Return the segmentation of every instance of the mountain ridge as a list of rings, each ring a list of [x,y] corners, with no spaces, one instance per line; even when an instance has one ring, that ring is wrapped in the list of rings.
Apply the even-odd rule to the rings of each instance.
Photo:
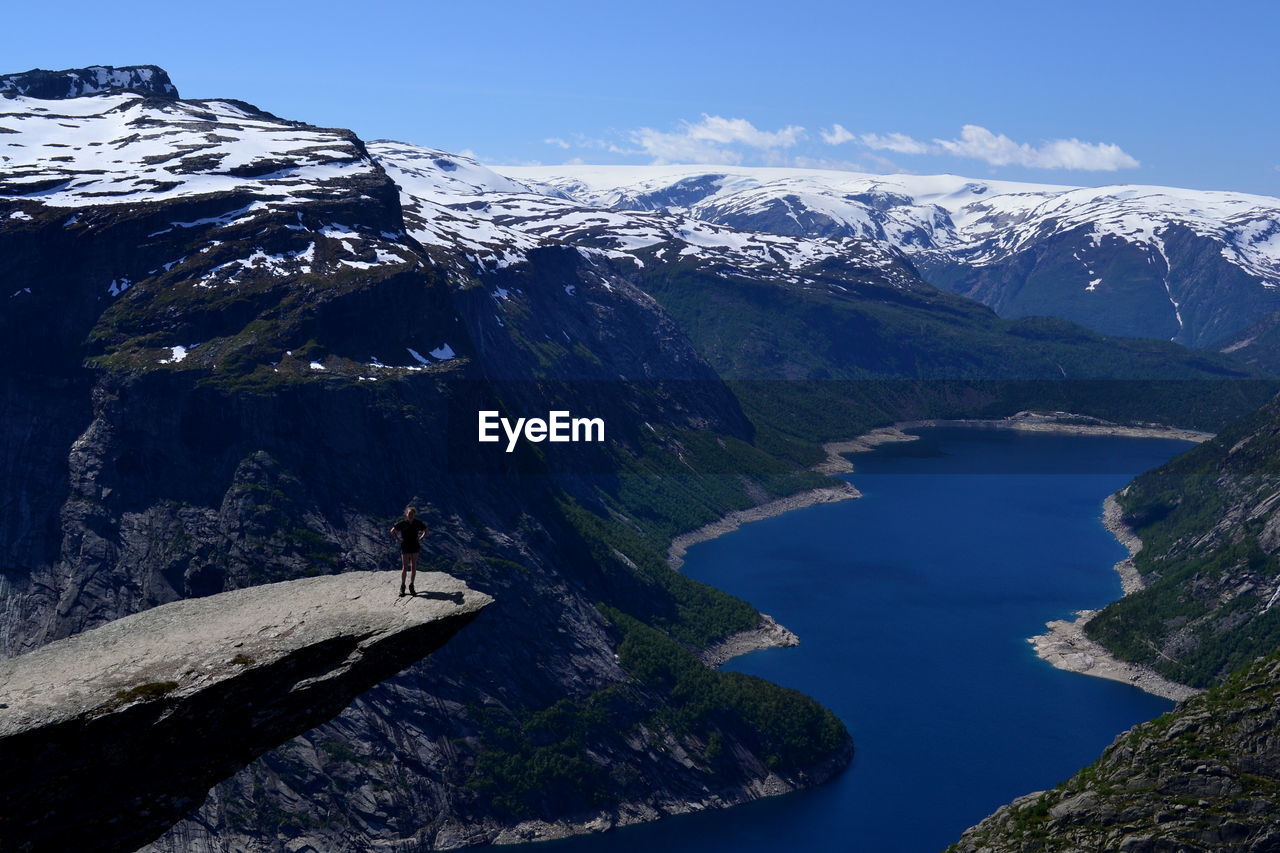
[[[34,69],[24,72],[0,75],[0,96],[20,95],[45,100],[56,100],[116,92],[126,92],[166,98],[179,98],[178,91],[165,70],[155,65],[111,66],[98,65],[57,71]]]
[[[543,183],[557,192],[606,209],[668,209],[713,222],[780,234],[859,237],[906,252],[935,285],[984,301],[1008,318],[1044,313],[1074,320],[1104,333],[1165,338],[1200,347],[1233,333],[1280,305],[1280,199],[1251,194],[1133,185],[1088,188],[973,179],[955,176],[882,175],[772,167],[568,166],[496,166],[498,173],[520,180]],[[1229,298],[1245,307],[1219,304]]]

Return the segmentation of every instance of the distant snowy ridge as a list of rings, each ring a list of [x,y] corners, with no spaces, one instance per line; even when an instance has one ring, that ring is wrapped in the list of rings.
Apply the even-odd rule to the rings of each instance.
[[[494,166],[497,173],[532,185],[541,184],[584,203],[614,209],[668,209],[713,222],[747,221],[777,211],[782,229],[789,220],[797,234],[825,230],[832,234],[886,241],[909,254],[942,250],[975,265],[989,264],[1054,231],[1089,228],[1097,241],[1109,236],[1156,245],[1168,224],[1180,224],[1224,242],[1224,257],[1274,286],[1280,286],[1280,199],[1260,195],[1129,185],[1088,188],[973,179],[950,175],[883,175],[800,169],[703,166]]]
[[[367,145],[370,153],[400,187],[410,233],[421,243],[449,248],[484,268],[498,268],[522,261],[528,251],[543,245],[570,245],[642,267],[646,262],[683,260],[798,283],[804,280],[803,271],[825,263],[855,263],[875,269],[901,286],[915,286],[914,276],[904,269],[902,256],[893,247],[837,235],[830,238],[783,235],[710,222],[687,213],[635,207],[606,208],[545,182],[525,181],[502,175],[468,157],[381,139]]]
[[[136,93],[177,98],[178,91],[164,70],[152,65],[118,67],[101,66],[55,71],[37,70],[0,76],[0,96],[13,94],[43,99],[63,99],[103,93],[128,91]]]
[[[984,302],[1006,316],[1051,315],[1070,319],[1108,334],[1168,338],[1194,346],[1212,345],[1280,307],[1280,199],[1251,194],[1130,185],[1089,188],[971,179],[957,176],[875,175],[840,171],[691,165],[619,166],[495,166],[502,176],[602,209],[656,211],[756,232],[811,238],[857,238],[905,253],[938,285]]]

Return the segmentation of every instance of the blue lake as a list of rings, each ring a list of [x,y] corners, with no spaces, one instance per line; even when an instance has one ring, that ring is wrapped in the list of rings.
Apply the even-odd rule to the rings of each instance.
[[[1106,604],[1122,592],[1111,565],[1126,554],[1099,522],[1103,497],[1191,446],[1171,440],[1052,435],[976,428],[918,430],[923,439],[852,457],[858,470],[848,477],[864,494],[863,499],[811,507],[755,523],[688,551],[686,573],[744,598],[800,635],[801,647],[754,652],[725,666],[804,691],[840,715],[854,737],[857,752],[850,770],[821,788],[740,806],[537,847],[567,853],[594,851],[841,850],[875,853],[939,851],[995,808],[1019,795],[1052,786],[1094,760],[1119,732],[1170,709],[1171,703],[1118,683],[1056,670],[1036,658],[1025,638],[1042,632],[1045,621]]]

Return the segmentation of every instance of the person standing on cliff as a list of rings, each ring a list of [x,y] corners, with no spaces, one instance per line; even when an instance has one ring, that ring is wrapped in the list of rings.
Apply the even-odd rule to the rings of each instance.
[[[416,518],[416,507],[410,506],[405,509],[404,518],[395,524],[390,530],[391,537],[399,541],[401,547],[402,567],[400,596],[406,596],[405,579],[407,574],[409,579],[408,594],[416,596],[414,585],[421,541],[428,533],[427,526],[420,520]]]

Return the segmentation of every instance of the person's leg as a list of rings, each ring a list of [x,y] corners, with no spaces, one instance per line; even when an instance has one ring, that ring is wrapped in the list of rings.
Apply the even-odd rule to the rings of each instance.
[[[417,551],[409,555],[409,567],[410,571],[409,578],[409,590],[411,595],[416,595],[416,591],[414,585],[419,554]]]
[[[402,553],[402,570],[400,590],[401,595],[405,595],[405,578],[409,568],[411,555],[407,553]]]

